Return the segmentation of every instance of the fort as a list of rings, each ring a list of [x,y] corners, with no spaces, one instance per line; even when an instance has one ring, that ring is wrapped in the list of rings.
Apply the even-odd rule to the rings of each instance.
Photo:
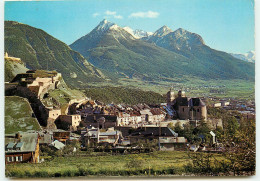
[[[17,83],[22,86],[25,87],[26,87],[36,94],[36,96],[40,99],[42,99],[45,94],[50,90],[52,90],[57,89],[61,79],[62,78],[60,73],[58,73],[55,71],[35,70],[30,70],[25,73],[15,75],[17,76],[9,83]]]
[[[7,52],[6,52],[4,56],[5,61],[6,60],[10,60],[17,63],[24,64],[21,59],[22,58],[13,57],[9,56]]]
[[[29,70],[25,73],[17,74],[14,78],[10,83],[5,83],[5,91],[6,95],[15,95],[26,98],[28,99],[35,114],[39,122],[43,126],[51,127],[55,128],[54,121],[61,114],[61,110],[59,105],[54,105],[50,106],[44,103],[43,99],[48,93],[51,90],[57,89],[59,87],[61,79],[62,79],[61,74],[55,71],[35,70]]]

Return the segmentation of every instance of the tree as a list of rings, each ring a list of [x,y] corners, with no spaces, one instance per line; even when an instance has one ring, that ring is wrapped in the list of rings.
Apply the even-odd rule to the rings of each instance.
[[[80,148],[80,142],[78,140],[74,140],[70,142],[62,149],[62,154],[64,155],[68,155],[75,154],[74,149],[75,147],[76,149],[76,154],[77,152]]]
[[[194,140],[194,141],[199,142],[201,142],[200,134],[201,135],[205,136],[204,137],[204,139],[205,143],[209,143],[211,137],[210,133],[211,129],[210,130],[209,126],[205,120],[201,120],[199,126],[198,125],[195,129],[194,127],[193,134],[195,135]]]
[[[188,154],[192,161],[192,163],[186,166],[186,170],[190,172],[209,174],[211,175],[214,174],[218,175],[219,173],[229,175],[231,171],[235,175],[253,175],[255,171],[255,158],[256,154],[255,135],[255,120],[240,120],[242,121],[239,127],[237,129],[233,119],[230,119],[230,124],[233,124],[227,129],[231,132],[226,132],[222,137],[223,141],[223,145],[222,160],[217,156],[213,154],[189,153]],[[235,127],[237,132],[233,133],[234,129]],[[216,128],[220,131],[224,131],[219,128]]]
[[[169,128],[173,130],[174,130],[174,126],[172,122],[171,122],[166,126]]]
[[[256,132],[255,131],[255,120],[247,120],[241,124],[236,133],[231,137],[230,135],[226,135],[225,138],[225,151],[223,154],[228,161],[229,159],[230,165],[230,167],[233,172],[234,175],[240,175],[244,173],[242,172],[246,172],[250,171],[252,174],[255,170],[255,159],[256,153],[255,136]]]
[[[238,130],[239,126],[238,121],[234,116],[228,116],[230,117],[226,117],[225,121],[224,119],[225,126],[224,124],[226,133],[227,134],[232,137],[235,135]]]
[[[194,137],[195,137],[193,133],[194,127],[195,126],[193,126],[189,123],[188,123],[184,125],[184,131],[183,129],[184,135],[183,135],[187,140],[189,142],[193,142],[194,141]]]
[[[171,129],[175,132],[178,133],[178,136],[183,136],[184,135],[184,131],[182,127],[180,122],[178,120],[175,124],[174,126],[173,123],[170,123],[166,126]]]
[[[214,131],[215,135],[216,133],[216,137],[218,141],[218,142],[222,142],[223,140],[224,131],[223,128],[218,126]]]
[[[184,134],[183,129],[180,122],[178,120],[177,122],[174,126],[174,130],[177,134],[178,132],[178,136],[183,136]]]

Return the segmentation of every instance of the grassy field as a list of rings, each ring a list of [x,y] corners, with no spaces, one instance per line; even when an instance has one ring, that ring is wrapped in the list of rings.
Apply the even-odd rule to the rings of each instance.
[[[88,84],[91,86],[123,86],[131,88],[139,88],[146,91],[151,91],[162,94],[166,94],[170,88],[176,92],[181,89],[185,91],[187,96],[195,97],[206,96],[215,96],[221,98],[229,98],[246,99],[253,100],[255,97],[255,86],[254,82],[250,81],[242,80],[206,80],[208,81],[183,76],[182,78],[171,79],[162,81],[144,81],[137,79],[130,79],[124,78],[120,79],[117,84],[110,83],[106,83]]]
[[[33,112],[29,103],[27,99],[16,96],[6,96],[5,99],[5,134],[14,133],[18,132],[16,131],[21,131],[25,132],[29,130],[39,130],[41,129],[39,124],[36,118],[32,117]]]
[[[88,154],[85,152],[81,152],[74,156],[56,157],[52,160],[37,164],[14,164],[6,165],[6,177],[44,177],[89,176],[124,176],[141,175],[145,176],[170,175],[181,175],[186,173],[185,166],[191,162],[188,155],[186,151],[163,152],[157,151],[159,152],[147,153],[136,154],[120,155],[111,155],[111,153],[97,153],[95,152]],[[222,156],[216,155],[217,158],[222,159]]]
[[[61,105],[69,102],[69,100],[76,99],[81,99],[85,97],[85,96],[82,92],[75,89],[70,89],[66,84],[62,78],[61,83],[61,84],[58,89],[53,90],[49,91],[50,96],[57,100]]]

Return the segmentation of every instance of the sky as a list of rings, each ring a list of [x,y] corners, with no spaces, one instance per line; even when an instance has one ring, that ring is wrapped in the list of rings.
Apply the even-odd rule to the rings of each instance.
[[[255,49],[254,34],[254,0],[83,0],[79,1],[19,1],[11,1],[5,2],[4,20],[8,20],[17,21],[43,30],[58,39],[69,45],[95,28],[104,18],[117,24],[122,27],[127,26],[133,29],[141,29],[147,31],[154,32],[165,24],[173,30],[182,28],[197,34],[201,35],[207,45],[215,49],[232,53],[244,53]]]

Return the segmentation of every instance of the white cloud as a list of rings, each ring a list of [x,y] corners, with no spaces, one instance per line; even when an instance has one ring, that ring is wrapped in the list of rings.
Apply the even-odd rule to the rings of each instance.
[[[114,11],[110,11],[108,10],[104,13],[107,15],[116,15],[116,12]]]
[[[104,14],[108,16],[105,17],[109,16],[107,17],[112,17],[116,19],[123,19],[123,16],[119,15],[118,15],[116,11],[111,11],[107,10]]]
[[[160,13],[152,11],[149,11],[145,12],[135,12],[130,14],[129,17],[130,18],[156,18],[160,15],[158,14]]]
[[[119,19],[123,19],[123,16],[119,15],[114,15],[114,18]]]
[[[101,14],[97,13],[95,13],[91,16],[96,17],[100,15]]]

